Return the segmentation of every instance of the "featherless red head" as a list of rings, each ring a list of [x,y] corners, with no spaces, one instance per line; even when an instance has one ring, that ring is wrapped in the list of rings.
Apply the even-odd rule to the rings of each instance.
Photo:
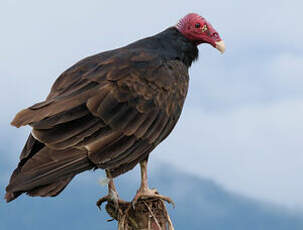
[[[201,16],[195,13],[190,13],[185,16],[181,19],[179,21],[175,27],[176,27],[178,31],[184,35],[184,36],[197,45],[201,44],[202,43],[208,43],[212,45],[214,47],[218,49],[223,53],[225,51],[225,47],[223,42],[218,33],[217,32],[207,20]]]

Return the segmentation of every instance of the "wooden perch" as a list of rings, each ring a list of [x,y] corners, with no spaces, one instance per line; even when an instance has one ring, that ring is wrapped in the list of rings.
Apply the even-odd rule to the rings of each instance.
[[[130,202],[119,202],[119,209],[117,210],[113,202],[107,201],[106,208],[105,206],[107,212],[113,219],[118,221],[118,230],[174,230],[174,228],[164,203],[161,199],[139,199],[135,206],[135,210],[132,206]]]

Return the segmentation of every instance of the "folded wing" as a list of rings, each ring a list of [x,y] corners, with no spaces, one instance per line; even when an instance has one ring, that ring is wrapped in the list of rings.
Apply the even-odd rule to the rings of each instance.
[[[188,76],[187,69],[180,61],[166,61],[149,51],[143,50],[123,50],[108,52],[85,59],[69,69],[58,78],[46,100],[18,113],[11,124],[15,126],[31,125],[33,129],[21,155],[18,167],[14,172],[7,188],[7,201],[14,199],[24,191],[33,196],[54,196],[61,192],[64,188],[75,175],[83,171],[94,168],[109,169],[114,177],[119,175],[131,169],[148,155],[171,131],[179,118],[187,91],[188,83]]]

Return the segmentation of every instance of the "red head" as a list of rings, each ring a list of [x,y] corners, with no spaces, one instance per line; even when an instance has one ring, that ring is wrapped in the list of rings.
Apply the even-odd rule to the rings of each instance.
[[[190,13],[184,17],[177,23],[176,28],[187,38],[193,42],[198,45],[202,43],[208,43],[219,50],[222,54],[225,50],[225,47],[223,42],[219,35],[209,22],[207,22],[204,18],[199,15],[194,13]]]

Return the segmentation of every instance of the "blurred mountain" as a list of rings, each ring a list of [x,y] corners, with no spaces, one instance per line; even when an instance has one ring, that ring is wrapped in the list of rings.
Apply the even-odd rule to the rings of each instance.
[[[185,174],[176,169],[171,168],[167,165],[162,165],[151,169],[150,182],[151,186],[156,185],[160,193],[171,197],[176,202],[176,208],[169,207],[169,212],[177,229],[233,230],[303,230],[303,214],[293,212],[282,207],[254,200],[226,191],[220,186],[209,180],[197,178],[191,175]],[[104,210],[100,212],[95,205],[95,201],[106,193],[106,187],[102,187],[98,181],[101,171],[95,172],[86,172],[76,178],[60,196],[53,198],[32,198],[23,195],[18,199],[8,204],[2,200],[0,204],[0,230],[20,229],[25,230],[34,230],[38,229],[48,230],[52,229],[61,230],[71,229],[75,230],[92,229],[101,229],[112,230],[116,229],[116,224],[111,222],[105,222],[109,218]],[[115,180],[121,197],[124,199],[130,199],[134,195],[139,184],[139,172],[138,167],[133,171]],[[1,198],[4,194],[5,179],[0,181],[1,189]],[[2,166],[0,173],[3,175],[7,174],[8,169]]]

